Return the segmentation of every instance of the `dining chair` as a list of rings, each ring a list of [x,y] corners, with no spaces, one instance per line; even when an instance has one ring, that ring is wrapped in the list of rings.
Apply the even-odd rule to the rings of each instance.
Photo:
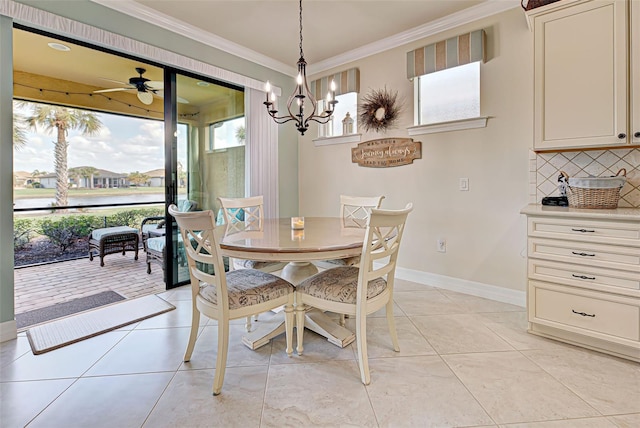
[[[227,198],[219,197],[217,198],[221,206],[223,220],[227,225],[227,233],[250,231],[261,231],[263,227],[264,211],[264,200],[262,195],[257,196],[240,198]],[[233,269],[255,269],[265,272],[272,273],[283,269],[287,263],[282,262],[236,259],[234,258],[230,260],[229,266]],[[250,332],[252,324],[251,316],[246,319],[246,330]],[[257,320],[258,314],[253,314]]]
[[[367,386],[370,382],[370,377],[367,353],[366,316],[386,306],[386,316],[394,350],[398,352],[399,348],[393,313],[393,292],[396,266],[399,248],[408,215],[413,209],[410,202],[404,209],[394,210],[372,209],[367,223],[360,266],[342,266],[323,271],[305,280],[296,286],[296,305],[297,351],[300,356],[303,352],[303,338],[306,306],[311,306],[321,310],[345,314],[355,317],[358,360],[362,382]]]
[[[262,230],[264,215],[264,207],[263,196],[253,196],[255,197],[237,198],[217,198],[221,206],[224,221],[227,225],[227,233],[241,232],[248,230]],[[282,269],[287,264],[284,262],[278,262],[251,260],[233,259],[231,264],[234,269],[241,269],[248,268],[260,270],[264,272],[274,272]]]
[[[367,197],[361,196],[356,196],[340,195],[340,217],[342,218],[343,226],[347,228],[354,227],[365,228],[372,209],[379,208],[385,196],[384,195]],[[361,256],[352,256],[348,258],[324,260],[313,263],[320,268],[327,269],[340,266],[355,266],[359,264]]]
[[[250,316],[255,313],[263,312],[284,306],[285,318],[286,352],[290,356],[292,352],[294,288],[292,284],[272,274],[252,269],[233,270],[225,273],[221,251],[215,233],[215,217],[211,210],[195,212],[180,212],[173,203],[169,208],[169,212],[176,220],[185,246],[191,282],[192,306],[192,318],[190,335],[184,358],[185,363],[190,361],[199,330],[200,314],[217,321],[218,341],[213,388],[213,395],[220,394],[223,384],[227,358],[229,338],[229,321]]]

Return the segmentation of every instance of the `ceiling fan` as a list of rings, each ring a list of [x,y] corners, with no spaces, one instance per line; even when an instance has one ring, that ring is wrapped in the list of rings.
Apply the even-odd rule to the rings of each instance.
[[[143,104],[148,105],[152,104],[153,100],[153,94],[162,95],[157,93],[163,90],[163,81],[153,81],[142,76],[147,71],[143,68],[137,67],[135,69],[139,76],[130,78],[128,83],[118,81],[110,79],[102,78],[103,79],[123,85],[122,87],[92,91],[95,93],[101,93],[132,90],[137,90],[137,97]]]

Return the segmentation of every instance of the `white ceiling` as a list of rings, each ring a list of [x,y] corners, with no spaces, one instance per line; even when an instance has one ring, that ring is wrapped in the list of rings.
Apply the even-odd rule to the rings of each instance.
[[[409,42],[463,23],[507,9],[519,6],[520,0],[328,0],[303,0],[303,49],[311,74],[336,65],[339,58],[357,59],[361,56],[391,47],[385,40],[391,40],[396,45]],[[298,0],[127,0],[91,0],[94,2],[177,32],[279,71],[293,75],[299,55],[299,9]]]

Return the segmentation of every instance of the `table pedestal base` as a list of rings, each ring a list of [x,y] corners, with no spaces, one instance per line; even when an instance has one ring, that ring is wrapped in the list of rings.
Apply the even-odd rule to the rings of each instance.
[[[312,309],[306,312],[305,321],[305,327],[327,338],[328,341],[339,347],[343,348],[352,343],[355,339],[355,334],[349,330],[341,326],[323,312],[316,309]],[[259,326],[254,331],[247,334],[242,338],[243,343],[251,349],[254,350],[266,345],[271,339],[281,334],[285,333],[284,313],[280,312],[267,321],[261,321]]]
[[[317,267],[313,263],[307,262],[289,262],[283,269],[279,276],[284,279],[288,281],[294,285],[297,285],[307,278],[319,272]]]

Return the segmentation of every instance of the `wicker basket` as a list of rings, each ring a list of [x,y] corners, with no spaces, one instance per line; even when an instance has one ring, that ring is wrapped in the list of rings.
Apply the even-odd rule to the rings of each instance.
[[[606,178],[599,177],[574,179],[580,184],[572,183],[567,174],[563,171],[560,172],[568,183],[567,188],[567,195],[569,207],[578,208],[603,209],[612,209],[617,208],[620,197],[620,190],[624,185],[626,177],[626,169],[621,168],[615,176]]]

